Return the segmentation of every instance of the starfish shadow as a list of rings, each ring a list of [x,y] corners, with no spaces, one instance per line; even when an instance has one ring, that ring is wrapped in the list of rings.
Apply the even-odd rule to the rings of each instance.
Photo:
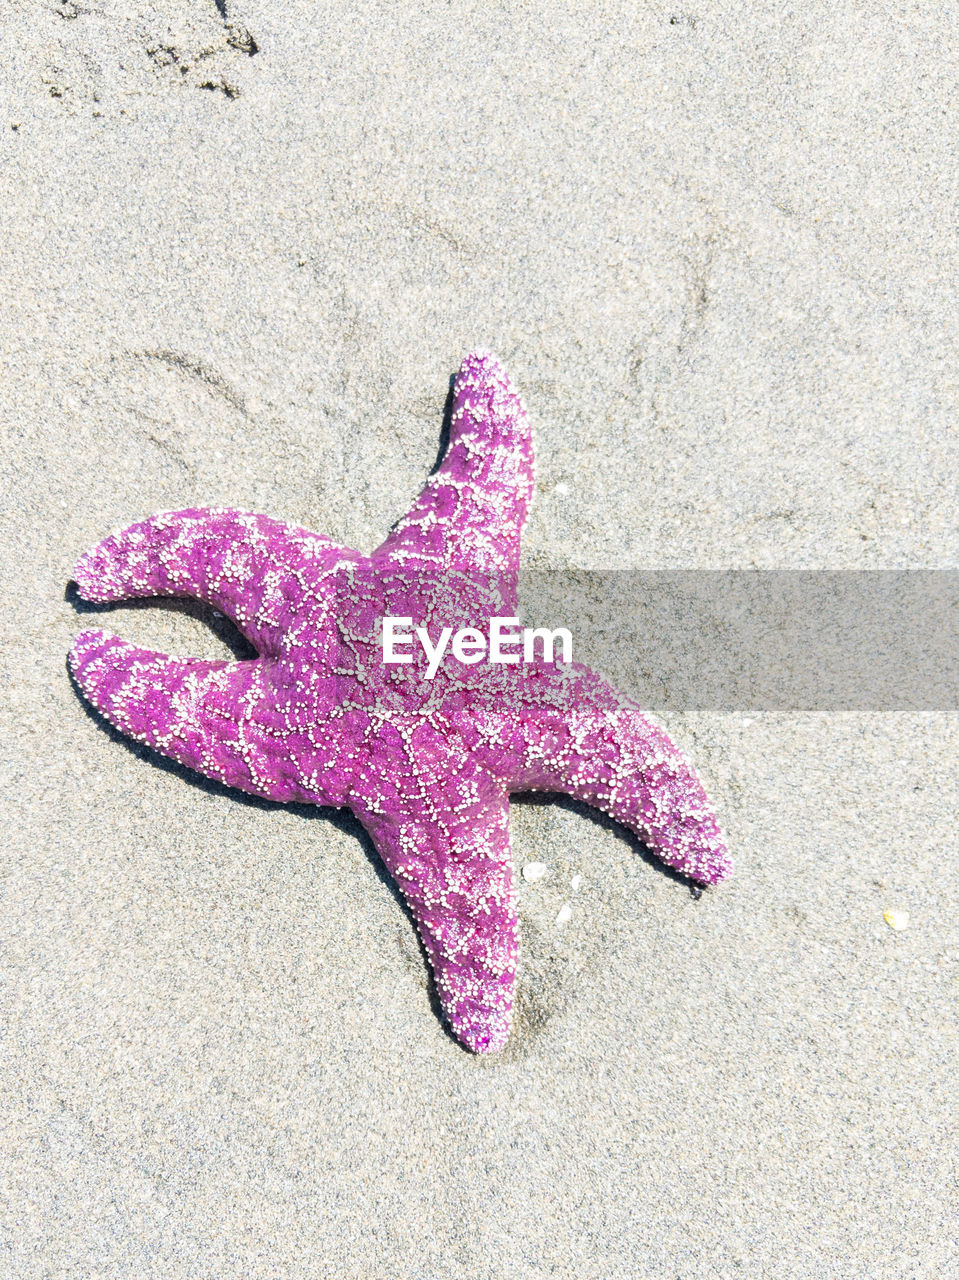
[[[453,408],[455,399],[454,393],[455,383],[455,377],[451,377],[449,381],[449,390],[444,406],[436,461],[428,474],[432,475],[438,472],[446,455],[449,447]]]
[[[79,593],[76,583],[70,580],[64,593],[64,600],[71,605],[77,613],[84,615],[111,613],[115,611],[154,611],[158,609],[167,613],[189,617],[205,625],[228,650],[235,660],[242,661],[254,659],[259,656],[257,650],[240,632],[231,620],[208,604],[192,598],[174,597],[131,598],[116,602],[96,603],[83,600]]]
[[[437,473],[440,469],[448,451],[449,446],[453,411],[455,400],[454,393],[455,377],[451,377],[449,383],[449,389],[444,405],[436,460],[427,475],[431,476]],[[387,537],[394,532],[403,517],[398,517],[391,526],[388,532]]]
[[[206,794],[228,798],[252,809],[267,812],[282,810],[294,813],[305,820],[328,822],[342,833],[356,839],[376,876],[407,920],[419,948],[429,1005],[445,1036],[460,1050],[464,1048],[449,1027],[437,993],[428,957],[411,911],[393,879],[389,874],[365,828],[349,810],[297,802],[283,803],[263,798],[206,777],[121,732],[87,700],[65,661],[69,681],[85,714],[111,741],[123,747],[138,759],[174,776]],[[70,581],[63,597],[79,614],[102,614],[122,610],[145,610],[158,609],[186,616],[205,624],[238,661],[255,659],[259,654],[230,620],[204,602],[192,598],[158,597],[132,599],[114,603],[89,603],[80,597],[75,583]]]
[[[517,792],[510,795],[510,803],[533,806],[551,807],[565,810],[613,834],[627,845],[647,864],[666,879],[685,887],[696,901],[701,897],[705,887],[696,884],[683,874],[663,862],[632,832],[614,819],[576,798],[559,793]]]

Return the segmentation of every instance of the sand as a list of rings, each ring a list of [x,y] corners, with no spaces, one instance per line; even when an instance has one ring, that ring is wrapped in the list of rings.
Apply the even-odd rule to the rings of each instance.
[[[515,863],[545,862],[547,875],[519,885],[523,946],[516,1031],[502,1056],[470,1057],[442,1029],[411,925],[352,819],[254,802],[160,764],[87,715],[64,670],[70,637],[90,620],[65,591],[76,556],[108,531],[156,510],[217,503],[268,511],[369,551],[406,507],[436,458],[448,379],[470,346],[493,346],[526,394],[537,438],[537,494],[523,549],[528,569],[933,569],[957,567],[956,474],[956,19],[945,10],[865,5],[477,4],[8,0],[0,14],[2,561],[2,893],[0,922],[0,1275],[10,1278],[456,1280],[940,1277],[959,1272],[956,1065],[959,982],[956,805],[959,716],[943,710],[676,711],[666,723],[708,782],[734,852],[734,877],[697,900],[613,825],[563,801],[513,804]],[[176,652],[227,655],[232,634],[207,609],[148,606],[117,609],[104,621],[126,637]],[[890,929],[884,911],[909,911],[908,929]]]

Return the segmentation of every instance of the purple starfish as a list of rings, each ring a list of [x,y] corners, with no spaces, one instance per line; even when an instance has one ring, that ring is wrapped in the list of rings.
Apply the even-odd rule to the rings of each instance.
[[[492,663],[447,656],[428,679],[424,653],[413,644],[404,665],[384,663],[383,619],[410,619],[436,641],[443,627],[486,629],[490,619],[515,615],[521,532],[533,490],[533,448],[525,408],[494,356],[479,351],[465,357],[455,382],[449,449],[412,508],[370,558],[272,518],[225,509],[194,509],[159,515],[111,536],[82,557],[73,575],[85,600],[105,602],[136,596],[198,596],[231,617],[260,654],[255,660],[232,662],[178,658],[139,648],[101,631],[82,631],[70,651],[70,669],[91,703],[122,731],[211,778],[273,800],[349,807],[364,825],[413,913],[433,970],[440,1001],[456,1036],[476,1053],[502,1048],[510,1031],[517,945],[517,916],[508,833],[508,796],[515,791],[562,791],[602,810],[633,830],[665,862],[699,882],[715,883],[728,872],[728,857],[714,813],[695,773],[663,731],[598,675],[579,663]]]

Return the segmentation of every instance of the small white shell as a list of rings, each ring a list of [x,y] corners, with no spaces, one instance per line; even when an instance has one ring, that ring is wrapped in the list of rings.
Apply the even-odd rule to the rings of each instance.
[[[887,909],[884,913],[883,917],[888,926],[896,931],[901,931],[909,927],[910,917],[909,912],[905,910]]]
[[[539,862],[534,862],[525,865],[522,870],[523,879],[531,883],[541,880],[548,870],[546,864]]]
[[[556,918],[556,924],[562,925],[568,922],[572,916],[572,909],[569,903],[564,903]]]
[[[582,881],[581,875],[577,874],[572,877],[571,883],[571,887],[574,892],[578,891]]]

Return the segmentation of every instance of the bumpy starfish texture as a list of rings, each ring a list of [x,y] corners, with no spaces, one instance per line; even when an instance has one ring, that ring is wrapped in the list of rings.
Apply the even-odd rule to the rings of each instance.
[[[92,629],[78,635],[68,658],[76,681],[92,704],[120,730],[213,779],[269,799],[349,807],[363,824],[412,911],[432,967],[441,1005],[457,1038],[477,1053],[500,1049],[510,1031],[518,935],[507,817],[510,792],[542,790],[567,793],[606,812],[632,830],[665,862],[700,883],[715,883],[729,871],[727,853],[711,805],[695,773],[663,731],[598,675],[579,663],[465,664],[450,656],[427,681],[422,653],[405,665],[384,664],[381,627],[384,617],[411,618],[435,639],[441,626],[488,628],[490,618],[515,615],[521,532],[532,496],[533,448],[525,408],[494,356],[479,351],[465,357],[455,382],[448,451],[412,508],[370,558],[272,518],[225,509],[192,509],[155,516],[106,539],[82,557],[73,575],[83,598],[100,602],[159,595],[198,596],[232,618],[260,655],[249,662],[203,661],[166,656]]]

